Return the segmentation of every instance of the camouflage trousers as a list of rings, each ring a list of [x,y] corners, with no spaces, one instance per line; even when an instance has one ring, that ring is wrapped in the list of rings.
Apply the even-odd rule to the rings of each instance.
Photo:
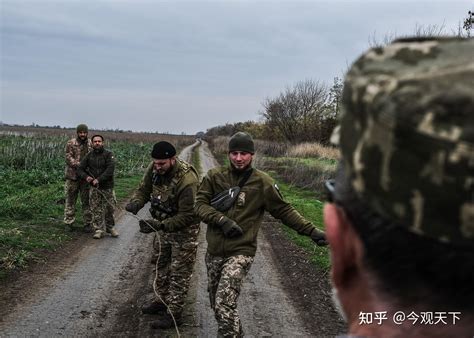
[[[66,179],[64,188],[65,194],[64,224],[70,225],[75,222],[76,207],[76,203],[79,195],[80,197],[84,224],[91,224],[91,216],[89,200],[89,194],[90,188],[89,184],[83,181],[79,180],[74,180]]]
[[[199,224],[193,224],[180,231],[171,233],[166,233],[162,231],[158,232],[154,245],[156,251],[160,251],[157,263],[158,269],[156,283],[156,289],[161,298],[168,304],[168,309],[176,316],[181,315],[192,275],[196,256],[198,242],[197,241],[199,230]]]
[[[111,228],[115,225],[114,215],[114,211],[116,202],[115,194],[113,189],[98,189],[94,187],[90,189],[90,206],[92,218],[92,226],[94,230],[100,230],[104,231]]]
[[[252,256],[239,255],[226,258],[214,256],[207,253],[205,259],[207,268],[208,280],[208,290],[210,299],[211,307],[214,311],[218,326],[218,337],[243,337],[243,332],[237,309],[237,302],[243,281],[247,274],[254,260]]]

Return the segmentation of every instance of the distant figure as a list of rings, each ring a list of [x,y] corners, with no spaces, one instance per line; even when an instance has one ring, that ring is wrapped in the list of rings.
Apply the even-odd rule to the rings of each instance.
[[[248,133],[238,132],[229,140],[228,155],[230,165],[209,170],[202,182],[196,198],[196,209],[198,214],[208,225],[206,237],[208,245],[206,256],[206,263],[208,274],[208,288],[211,306],[214,311],[218,326],[218,337],[240,337],[244,335],[237,309],[237,303],[243,281],[253,263],[257,245],[257,236],[265,210],[303,235],[308,236],[319,245],[326,245],[325,234],[304,218],[288,203],[283,198],[278,188],[269,175],[251,167],[255,151],[253,139]]]
[[[436,38],[398,40],[386,47],[369,50],[355,62],[346,77],[343,94],[339,144],[342,154],[341,167],[335,181],[326,183],[332,203],[325,205],[326,233],[330,244],[332,281],[340,309],[347,320],[350,337],[474,337],[474,39]]]
[[[76,129],[77,136],[67,142],[65,149],[65,158],[66,162],[65,173],[65,197],[64,220],[65,225],[70,227],[71,229],[75,221],[76,205],[78,194],[80,197],[83,215],[84,226],[83,228],[85,232],[92,232],[91,221],[91,216],[89,202],[89,185],[86,181],[77,176],[77,168],[79,165],[81,160],[92,148],[91,142],[88,138],[88,127],[84,124],[79,124]]]
[[[112,152],[105,149],[103,144],[104,140],[103,136],[99,135],[95,135],[91,138],[93,150],[87,154],[81,162],[78,168],[78,172],[79,176],[87,181],[91,185],[90,198],[90,202],[92,217],[92,225],[94,232],[93,239],[101,239],[107,231],[112,237],[118,237],[119,235],[115,228],[114,209],[116,202],[114,190],[114,179],[115,161]]]
[[[154,298],[151,302],[142,306],[142,312],[146,314],[158,314],[158,319],[152,323],[152,327],[164,329],[174,327],[173,316],[179,326],[182,322],[182,313],[196,257],[197,247],[197,239],[200,221],[194,212],[194,204],[199,178],[198,174],[192,165],[176,157],[176,148],[165,140],[155,144],[151,153],[152,161],[146,170],[142,180],[126,207],[127,211],[136,214],[148,201],[152,202],[150,212],[153,218],[139,222],[141,232],[148,233],[158,230],[161,243],[161,253],[157,261],[158,272],[156,289],[159,296]]]

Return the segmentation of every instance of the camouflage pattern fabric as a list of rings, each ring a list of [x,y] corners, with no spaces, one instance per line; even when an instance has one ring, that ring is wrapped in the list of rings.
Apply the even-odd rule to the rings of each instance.
[[[130,199],[142,208],[151,198],[158,199],[164,208],[173,211],[168,213],[158,210],[150,210],[153,217],[163,223],[164,231],[159,231],[154,244],[154,257],[158,256],[159,246],[161,243],[161,253],[158,263],[158,274],[156,284],[157,291],[162,299],[166,302],[175,317],[181,314],[192,274],[197,250],[197,238],[199,231],[199,219],[194,212],[194,200],[199,181],[197,172],[191,165],[177,157],[175,166],[165,175],[156,174],[152,161],[148,166],[138,188]]]
[[[237,309],[237,303],[243,281],[247,274],[254,260],[253,256],[238,255],[227,258],[214,256],[207,253],[205,259],[207,268],[208,280],[208,288],[211,306],[215,313],[215,317],[218,324],[218,337],[241,337],[244,335]]]
[[[91,149],[92,151],[92,144],[90,139],[87,139],[86,142],[82,142],[77,138],[73,138],[67,142],[65,149],[65,159],[66,163],[65,172],[65,178],[68,179],[74,180],[78,179],[76,170],[80,163],[80,162]]]
[[[156,284],[156,289],[161,298],[167,303],[170,311],[176,316],[181,315],[192,275],[195,261],[198,242],[197,240],[200,224],[193,224],[179,232],[167,233],[159,230],[159,240],[155,241],[156,250],[158,250],[158,243],[161,243],[161,254],[158,261],[158,270]]]
[[[83,181],[80,181],[77,174],[77,168],[79,165],[81,160],[92,148],[91,140],[87,139],[85,142],[81,142],[78,138],[73,138],[68,141],[65,147],[65,159],[66,163],[65,170],[65,198],[64,221],[65,224],[70,225],[75,222],[76,203],[78,195],[80,195],[82,205],[84,224],[91,224],[91,218],[89,206],[89,185]]]
[[[114,210],[116,203],[115,193],[113,189],[99,189],[92,187],[90,191],[90,206],[92,217],[92,222],[91,222],[93,230],[99,230],[106,231],[106,229],[111,229],[115,224],[114,215]]]
[[[348,73],[344,86],[339,141],[347,174],[353,188],[373,209],[415,233],[445,242],[472,247],[474,240],[474,39],[438,38],[437,39],[399,40],[383,48],[372,49],[357,60]]]
[[[66,179],[64,190],[65,190],[65,198],[64,221],[65,224],[70,225],[75,222],[76,202],[79,194],[81,202],[83,217],[84,224],[90,224],[92,220],[90,209],[89,200],[89,194],[90,188],[89,184],[83,181],[79,180],[74,180]]]

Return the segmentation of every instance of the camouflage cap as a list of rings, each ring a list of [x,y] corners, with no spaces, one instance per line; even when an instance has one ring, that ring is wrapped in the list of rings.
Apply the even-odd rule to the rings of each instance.
[[[371,49],[354,63],[346,77],[343,94],[339,141],[347,176],[356,192],[372,207],[381,214],[395,220],[413,232],[443,241],[473,247],[474,239],[474,39],[435,38],[429,39],[410,39],[398,40],[385,47]]]
[[[88,126],[85,124],[80,124],[76,127],[76,131],[77,133],[82,132],[86,132],[87,134],[88,130]]]

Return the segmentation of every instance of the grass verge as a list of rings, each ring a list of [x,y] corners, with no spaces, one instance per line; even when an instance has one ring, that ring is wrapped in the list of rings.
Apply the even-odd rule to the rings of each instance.
[[[293,205],[298,212],[320,229],[324,231],[323,214],[323,203],[316,198],[314,192],[296,187],[285,183],[280,180],[276,180],[280,190],[286,201]],[[330,266],[329,252],[328,247],[318,247],[309,237],[300,235],[296,231],[285,225],[283,225],[284,231],[288,238],[311,255],[311,261],[323,270],[328,270]]]
[[[4,278],[13,270],[24,268],[31,262],[42,261],[41,250],[55,250],[67,241],[78,235],[76,231],[66,231],[63,222],[64,198],[63,181],[21,189],[16,192],[10,191],[0,204],[0,247],[0,279]],[[115,185],[116,196],[119,203],[126,199],[138,185],[141,179],[141,175],[116,178]],[[79,201],[76,215],[76,226],[72,229],[79,231],[82,227],[82,214]]]

